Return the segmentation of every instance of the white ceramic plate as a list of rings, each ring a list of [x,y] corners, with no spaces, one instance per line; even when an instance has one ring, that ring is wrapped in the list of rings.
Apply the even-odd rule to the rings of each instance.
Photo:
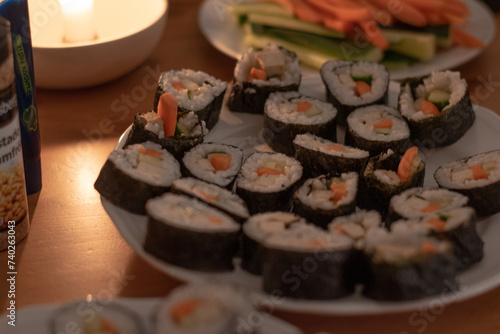
[[[272,298],[263,292],[261,278],[246,272],[237,266],[235,271],[222,274],[209,274],[180,268],[166,263],[145,252],[142,246],[146,231],[147,217],[133,214],[117,207],[101,197],[103,206],[126,241],[141,257],[161,271],[184,281],[205,281],[209,279],[238,285],[248,290],[251,296],[265,305],[279,309],[321,314],[376,314],[412,310],[428,306],[433,302],[449,303],[467,299],[492,289],[500,284],[500,259],[497,255],[500,251],[500,213],[478,222],[478,230],[485,243],[485,255],[483,260],[472,268],[458,276],[462,291],[451,295],[433,297],[407,302],[378,302],[362,297],[359,293],[346,298],[330,301],[308,301]],[[500,148],[500,117],[486,108],[475,106],[477,118],[473,126],[464,137],[449,147],[423,152],[427,171],[424,185],[429,186],[437,185],[433,179],[433,173],[441,164],[478,153]],[[243,149],[248,154],[256,148],[261,150],[266,148],[260,135],[262,127],[262,115],[234,114],[229,112],[224,108],[219,122],[207,137],[206,141],[229,143]],[[319,76],[305,78],[300,88],[302,93],[325,100],[325,92]],[[391,82],[389,105],[395,105],[399,85]],[[123,145],[127,135],[128,129],[121,138],[117,146]],[[343,137],[344,130],[339,127],[339,139]]]
[[[0,333],[7,333],[48,333],[51,316],[63,304],[50,304],[46,305],[39,305],[25,308],[17,311],[15,331],[11,332],[12,327],[6,323],[10,320],[4,315],[0,321]],[[151,317],[154,313],[156,307],[161,300],[158,298],[144,298],[140,299],[124,298],[113,300],[113,302],[129,308],[133,310],[143,319],[148,331],[152,331],[151,321]],[[281,320],[264,313],[262,313],[263,323],[260,334],[302,334],[299,329]],[[146,333],[137,333],[140,334],[148,334]]]
[[[201,30],[205,37],[216,49],[229,56],[236,59],[240,57],[240,55],[249,48],[243,42],[243,29],[237,25],[236,20],[225,10],[228,3],[234,0],[205,0],[200,8],[198,16],[198,23]],[[454,68],[468,61],[478,55],[483,50],[479,49],[468,49],[461,47],[453,47],[453,48],[439,52],[432,61],[418,63],[406,69],[390,71],[392,80],[400,80],[409,77],[422,76],[434,71]],[[490,9],[483,3],[475,0],[461,0],[469,7],[471,13],[462,29],[473,35],[482,41],[485,45],[489,45],[493,39],[496,30],[496,26],[494,16]],[[306,74],[311,71],[306,70]]]

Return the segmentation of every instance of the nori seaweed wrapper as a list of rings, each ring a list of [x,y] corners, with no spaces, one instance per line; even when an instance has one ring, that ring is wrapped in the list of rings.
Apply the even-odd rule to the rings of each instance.
[[[145,129],[147,122],[140,114],[136,114],[131,130],[125,142],[124,148],[130,145],[151,141],[160,145],[174,156],[178,161],[182,161],[185,152],[189,151],[190,149],[204,141],[204,135],[196,136],[182,136],[176,135],[169,137],[159,138],[155,133]],[[184,113],[178,113],[178,118],[182,117]]]
[[[358,204],[361,208],[369,210],[373,209],[379,211],[384,218],[389,208],[390,199],[395,195],[400,193],[405,190],[410,188],[422,186],[424,181],[425,173],[425,162],[422,160],[416,172],[411,177],[410,182],[401,182],[396,185],[392,185],[382,182],[375,176],[374,171],[380,169],[396,171],[401,160],[402,156],[393,153],[382,159],[386,153],[383,153],[370,159],[361,179],[358,198]]]
[[[111,161],[108,159],[102,168],[94,185],[95,189],[105,198],[114,204],[130,212],[143,215],[145,212],[145,205],[148,200],[169,191],[171,187],[154,186],[135,179],[122,171]]]
[[[236,194],[240,196],[244,200],[248,207],[250,214],[254,214],[262,212],[279,211],[289,211],[291,204],[291,200],[297,184],[301,181],[300,180],[288,187],[276,192],[265,193],[241,188],[236,185]]]
[[[266,247],[264,250],[262,273],[263,281],[263,289],[268,293],[273,293],[273,291],[281,291],[284,297],[298,299],[321,300],[327,300],[339,298],[353,294],[355,285],[352,275],[352,271],[353,249],[341,250],[331,250],[304,252],[300,252]]]
[[[416,121],[405,117],[401,111],[401,106],[398,99],[398,109],[406,120],[410,128],[411,134],[411,138],[414,144],[420,147],[430,149],[447,146],[452,144],[459,140],[472,126],[475,120],[475,113],[473,109],[468,90],[466,89],[465,94],[459,102],[452,107],[441,111],[438,115],[420,120]],[[401,85],[400,96],[404,92],[406,84],[410,85],[412,95],[415,100],[416,94],[416,88],[421,84],[426,77],[420,78],[409,78],[402,81]]]
[[[241,239],[242,250],[241,257],[241,267],[245,270],[255,275],[260,275],[262,271],[262,264],[263,248],[260,243],[253,239],[248,236],[243,232]]]
[[[161,222],[149,216],[146,237],[144,244],[144,250],[171,264],[181,267],[200,271],[213,272],[223,272],[233,270],[233,261],[232,260],[238,249],[238,244],[239,232],[211,232],[213,231],[201,232],[180,228],[175,225]],[[167,221],[168,217],[163,218]]]
[[[368,271],[369,275],[364,288],[363,294],[369,298],[377,300],[388,301],[400,301],[413,300],[434,295],[439,295],[446,292],[458,291],[458,284],[456,280],[456,271],[453,257],[450,252],[422,255],[403,261],[393,263],[383,262],[375,262],[370,256]]]

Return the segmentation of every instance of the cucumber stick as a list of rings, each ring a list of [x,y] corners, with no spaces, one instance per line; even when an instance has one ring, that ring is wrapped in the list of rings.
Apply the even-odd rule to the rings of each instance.
[[[420,61],[427,61],[434,58],[436,51],[436,38],[434,34],[409,31],[386,29],[382,29],[382,33],[389,43],[389,50],[414,58]]]

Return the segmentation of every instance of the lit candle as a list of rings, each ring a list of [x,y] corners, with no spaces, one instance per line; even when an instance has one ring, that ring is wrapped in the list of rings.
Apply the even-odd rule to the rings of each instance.
[[[93,40],[97,38],[94,22],[94,12],[93,0],[59,0],[62,12],[64,24],[64,42],[73,43]]]

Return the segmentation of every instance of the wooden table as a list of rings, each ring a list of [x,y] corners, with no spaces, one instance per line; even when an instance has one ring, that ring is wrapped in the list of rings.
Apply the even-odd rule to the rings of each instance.
[[[146,62],[131,73],[111,83],[87,89],[70,91],[38,90],[38,103],[42,138],[43,190],[29,199],[32,228],[28,238],[17,247],[18,270],[16,303],[18,307],[42,303],[65,302],[91,294],[104,297],[150,297],[163,296],[181,283],[157,270],[137,256],[122,238],[105,212],[93,184],[101,167],[122,133],[131,123],[135,114],[151,109],[155,90],[155,83],[161,71],[178,68],[191,68],[209,72],[224,80],[231,80],[235,61],[218,52],[203,37],[197,25],[197,9],[201,0],[171,0],[167,28],[160,44]],[[477,298],[447,306],[439,316],[427,311],[371,316],[317,316],[280,312],[274,314],[300,327],[307,333],[327,332],[336,333],[423,333],[500,333],[500,287]],[[497,30],[495,41],[477,58],[459,68],[468,83],[474,103],[491,109],[500,114],[500,34]],[[5,274],[2,268],[0,284],[0,313],[5,312],[7,300]],[[4,251],[0,256],[0,267],[6,269],[7,255]],[[496,14],[496,23],[500,25],[500,14]]]

